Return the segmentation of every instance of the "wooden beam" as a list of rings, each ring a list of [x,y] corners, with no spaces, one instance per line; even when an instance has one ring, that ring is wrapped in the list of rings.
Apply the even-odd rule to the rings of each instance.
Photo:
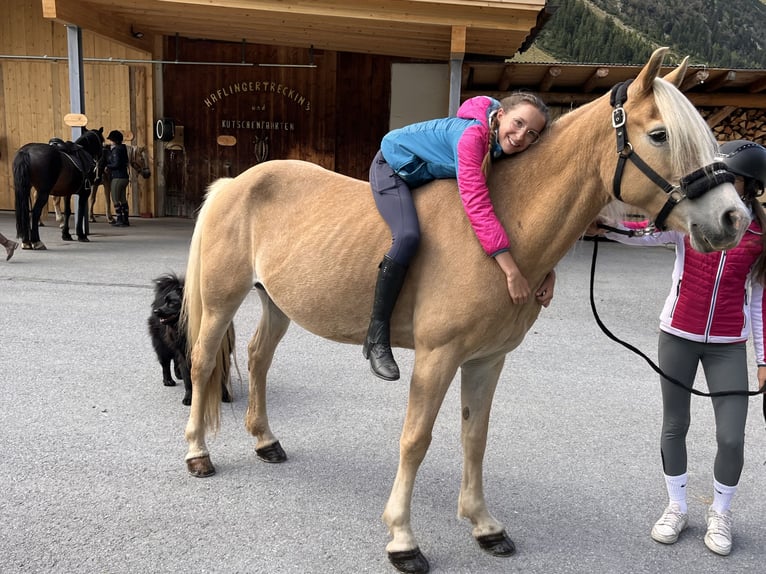
[[[754,93],[758,93],[762,91],[766,90],[766,77],[762,78],[762,79],[752,83],[747,87],[747,92],[752,94]]]
[[[552,86],[556,78],[560,75],[562,70],[561,67],[556,66],[552,66],[548,68],[548,69],[544,77],[540,83],[538,87],[538,92],[547,92]]]
[[[151,53],[152,41],[152,35],[146,31],[141,39],[135,38],[131,33],[131,25],[117,17],[103,17],[102,13],[83,9],[80,0],[42,0],[43,17],[67,25],[74,25],[84,30],[88,30],[135,49]]]
[[[466,26],[453,26],[451,32],[451,40],[450,59],[458,59],[462,60],[464,57],[466,49]]]
[[[282,0],[260,0],[256,3],[251,0],[164,0],[160,2],[153,0],[134,0],[130,9],[141,11],[144,4],[148,8],[158,4],[170,5],[169,12],[175,12],[181,18],[184,10],[203,9],[210,12],[233,13],[238,11],[250,13],[277,13],[282,18],[292,18],[304,16],[319,17],[330,15],[337,19],[366,20],[448,26],[462,25],[471,28],[494,30],[516,30],[529,32],[536,24],[538,14],[544,7],[544,2],[510,2],[414,0],[356,0],[352,2],[337,0],[288,1]]]
[[[721,74],[717,77],[710,81],[705,83],[704,90],[707,92],[714,92],[726,84],[731,82],[736,79],[736,71],[730,70],[725,73]]]
[[[734,106],[726,106],[706,119],[707,123],[710,128],[714,128],[716,126],[722,121],[731,115],[737,108]]]
[[[697,107],[714,107],[731,106],[745,108],[766,109],[766,94],[733,94],[721,93],[717,94],[697,93],[685,94],[689,100]],[[579,92],[541,92],[537,93],[548,105],[567,106],[573,105],[578,106],[596,100],[604,94],[587,94]],[[501,99],[507,96],[508,92],[492,92],[471,90],[462,92],[462,100],[479,95],[487,95],[497,99]]]
[[[501,77],[498,84],[498,89],[501,91],[508,91],[513,77],[513,73],[515,68],[514,64],[507,63],[503,68],[502,72]]]
[[[583,86],[583,92],[588,93],[592,92],[598,80],[605,78],[609,75],[609,68],[599,67],[591,75],[588,79]]]
[[[685,79],[680,87],[680,91],[685,92],[705,82],[709,76],[709,72],[706,70],[700,70]]]

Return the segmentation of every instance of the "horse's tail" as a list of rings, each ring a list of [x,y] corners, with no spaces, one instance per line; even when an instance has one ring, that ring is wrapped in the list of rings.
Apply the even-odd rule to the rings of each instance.
[[[193,350],[199,337],[202,318],[201,277],[200,261],[201,255],[201,244],[203,223],[217,191],[230,180],[225,178],[211,184],[199,211],[191,241],[185,278],[182,312],[182,321],[187,334],[188,342],[187,354],[194,363]],[[217,430],[220,425],[220,405],[222,397],[222,388],[220,384],[209,383],[195,387],[192,400],[204,401],[204,424],[208,429]],[[225,375],[228,382],[230,367],[230,357],[229,338],[228,334],[222,340],[221,347],[216,357],[215,366],[209,381],[221,381]],[[230,345],[233,345],[233,336]],[[230,327],[232,334],[234,329]]]
[[[30,172],[30,156],[28,150],[20,149],[14,158],[13,166],[15,197],[15,212],[16,218],[17,236],[23,240],[28,240],[30,236],[31,183]]]

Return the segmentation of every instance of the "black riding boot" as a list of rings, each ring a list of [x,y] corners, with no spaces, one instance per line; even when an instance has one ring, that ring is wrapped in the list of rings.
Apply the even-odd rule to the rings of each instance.
[[[380,264],[369,328],[363,347],[364,358],[369,359],[372,372],[377,376],[385,380],[398,380],[400,375],[390,347],[390,320],[408,268],[401,265],[386,256]]]
[[[121,225],[122,217],[122,211],[121,204],[115,202],[114,207],[115,211],[115,215],[113,219],[109,223],[110,225],[119,226]]]
[[[128,214],[129,216],[129,206],[127,203],[123,203],[122,206],[122,226],[130,226],[129,219]]]

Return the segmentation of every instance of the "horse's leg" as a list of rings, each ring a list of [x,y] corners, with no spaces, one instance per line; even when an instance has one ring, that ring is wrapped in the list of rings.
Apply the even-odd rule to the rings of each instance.
[[[99,186],[100,188],[100,183],[98,184],[94,184],[95,188],[91,190],[91,194],[89,196],[89,201],[88,216],[90,222],[96,222],[95,214],[94,212],[94,208],[97,198],[97,194]]]
[[[105,201],[105,212],[108,222],[113,222],[114,220],[112,209],[111,197],[110,182],[109,180],[104,180],[104,185],[103,185]],[[106,183],[109,182],[109,185]]]
[[[86,223],[88,215],[88,202],[90,194],[90,189],[82,188],[78,197],[78,211],[76,221],[76,234],[79,242],[89,242],[86,231]]]
[[[193,345],[191,357],[192,402],[185,432],[188,448],[185,459],[189,473],[197,477],[205,477],[216,473],[205,441],[206,420],[209,427],[217,427],[220,413],[221,393],[220,373],[218,367],[223,361],[218,355],[229,350],[229,346],[224,344],[224,338],[239,307],[252,287],[252,268],[241,256],[239,260],[230,261],[233,271],[229,275],[225,288],[220,285],[214,285],[210,277],[217,275],[218,269],[208,269],[210,275],[200,274],[200,302],[205,301],[202,305],[198,335]],[[189,288],[191,282],[188,274],[185,288]],[[204,289],[215,290],[206,294]]]
[[[65,196],[61,198],[64,203],[64,215],[63,222],[61,226],[62,232],[62,240],[68,241],[72,241],[73,237],[71,236],[69,226],[69,222],[71,214],[71,195],[69,196]]]
[[[464,453],[464,466],[458,505],[458,516],[469,519],[473,525],[473,535],[483,549],[497,556],[506,556],[515,553],[515,546],[505,532],[503,525],[490,514],[487,508],[483,490],[483,459],[485,452],[491,406],[497,384],[506,356],[502,356],[468,362],[462,366],[461,385],[462,417],[461,441]]]
[[[53,198],[53,202],[56,222],[59,222],[61,228],[63,225],[63,216],[61,210],[61,203],[62,199],[59,195]]]
[[[382,517],[389,529],[392,539],[386,547],[390,561],[400,571],[423,573],[429,570],[428,562],[419,549],[411,525],[411,502],[416,475],[431,442],[433,426],[447,390],[457,370],[455,350],[442,347],[427,353],[416,349],[415,365],[410,385],[409,396],[405,419],[400,441],[400,459],[395,481]]]
[[[39,230],[39,223],[43,208],[47,207],[48,199],[48,192],[43,193],[38,191],[32,210],[30,222],[30,239],[31,248],[35,250],[46,250],[47,248],[40,239]]]
[[[271,365],[276,347],[287,331],[290,320],[274,303],[262,288],[258,288],[257,292],[261,300],[262,312],[258,327],[248,346],[249,394],[249,399],[245,425],[247,429],[256,439],[256,456],[267,462],[282,462],[287,459],[286,455],[275,436],[271,432],[268,422],[266,399],[266,385],[267,373]]]
[[[192,397],[189,416],[185,431],[188,448],[185,459],[189,473],[197,477],[206,477],[215,473],[215,469],[209,458],[209,452],[205,439],[205,416],[210,414],[210,404],[219,407],[220,397],[211,400],[210,393],[220,392],[220,384],[214,385],[211,380],[215,370],[217,353],[233,315],[225,318],[218,314],[204,312],[200,324],[200,334],[192,349],[191,364]]]

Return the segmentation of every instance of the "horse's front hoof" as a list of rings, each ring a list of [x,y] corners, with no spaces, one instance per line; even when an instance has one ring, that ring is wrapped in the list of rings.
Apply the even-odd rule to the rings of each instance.
[[[93,216],[92,215],[89,219],[89,222],[94,223],[98,222],[97,221],[95,217]]]
[[[430,572],[430,566],[428,561],[418,547],[414,549],[396,552],[388,552],[388,558],[392,565],[399,571],[404,573],[419,574],[424,574]]]
[[[34,248],[33,244],[30,242],[22,242],[21,245],[22,249],[25,250],[33,250]]]
[[[62,233],[62,240],[65,241],[73,241],[73,238],[71,234],[66,234]]]
[[[208,477],[214,475],[216,471],[210,459],[209,455],[193,458],[186,461],[188,471],[192,476],[200,478]]]
[[[512,555],[517,551],[514,544],[504,530],[498,533],[490,534],[483,536],[476,537],[476,539],[482,549],[495,556],[508,556]]]
[[[37,250],[47,250],[47,248],[43,242],[39,241],[37,242],[32,243],[32,249]]]
[[[78,236],[77,241],[80,242],[90,242],[90,241],[87,236]]]
[[[287,457],[278,440],[276,442],[265,447],[255,449],[256,454],[259,459],[265,462],[272,463],[281,463],[287,461]]]

